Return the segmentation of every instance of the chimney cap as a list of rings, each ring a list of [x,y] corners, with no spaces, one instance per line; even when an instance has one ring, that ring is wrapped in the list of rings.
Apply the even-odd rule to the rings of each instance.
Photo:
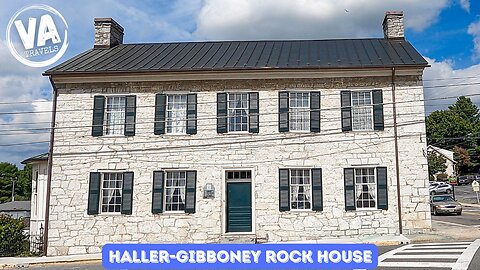
[[[112,18],[108,18],[106,17],[104,18],[94,18],[94,22],[95,24],[100,23],[110,23],[114,25],[117,28],[123,32],[124,30],[124,28]]]

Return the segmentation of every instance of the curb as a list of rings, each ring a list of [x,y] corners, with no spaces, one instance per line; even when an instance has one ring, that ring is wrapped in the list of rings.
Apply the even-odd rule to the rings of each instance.
[[[96,262],[101,261],[101,254],[91,254],[88,256],[81,255],[79,256],[63,256],[41,257],[30,257],[20,258],[16,257],[8,258],[0,258],[0,269],[22,268],[26,268],[32,265],[57,264],[71,263],[75,263],[82,262],[80,263],[91,262]],[[3,262],[1,261],[11,260],[13,262]]]

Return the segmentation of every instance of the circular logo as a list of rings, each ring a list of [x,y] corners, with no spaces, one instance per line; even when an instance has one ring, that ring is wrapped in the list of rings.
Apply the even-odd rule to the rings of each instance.
[[[46,5],[31,5],[23,8],[16,12],[10,20],[7,26],[6,37],[8,47],[11,53],[17,60],[26,65],[33,67],[44,67],[52,64],[59,60],[65,52],[68,46],[68,37],[67,39],[68,26],[66,21],[62,15],[55,9]]]

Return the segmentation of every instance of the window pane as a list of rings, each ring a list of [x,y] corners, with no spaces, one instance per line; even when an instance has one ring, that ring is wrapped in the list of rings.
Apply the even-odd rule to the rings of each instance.
[[[123,173],[103,173],[103,179],[101,195],[102,195],[101,206],[101,212],[120,212],[121,205]]]
[[[125,96],[111,96],[106,98],[105,119],[104,127],[106,135],[124,135],[125,113]]]
[[[375,168],[359,168],[355,170],[355,178],[356,200],[356,208],[376,208],[376,195],[377,191],[376,189]]]
[[[310,107],[309,92],[290,92],[289,99],[290,106],[289,111],[289,120],[290,130],[295,131],[310,131]]]
[[[352,130],[373,130],[373,108],[371,96],[371,91],[353,91],[352,94]]]
[[[166,211],[181,211],[185,210],[185,197],[186,177],[186,173],[183,171],[171,171],[166,173],[165,196],[165,206]]]
[[[168,95],[167,98],[166,123],[166,134],[186,134],[187,105],[187,95]]]
[[[291,209],[311,209],[311,193],[310,174],[310,170],[306,169],[307,170],[298,170],[294,169],[290,171],[290,193]]]
[[[240,94],[228,94],[228,131],[232,132],[239,131],[248,131],[248,93],[242,93]]]

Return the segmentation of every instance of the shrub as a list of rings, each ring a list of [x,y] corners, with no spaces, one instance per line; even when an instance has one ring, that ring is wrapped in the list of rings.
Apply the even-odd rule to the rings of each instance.
[[[13,218],[7,215],[0,215],[0,257],[5,256],[17,256],[29,253],[29,246],[28,235],[24,233],[25,226],[22,220]]]
[[[448,175],[444,173],[439,173],[441,174],[437,174],[437,180],[440,181],[446,181],[448,179]]]

